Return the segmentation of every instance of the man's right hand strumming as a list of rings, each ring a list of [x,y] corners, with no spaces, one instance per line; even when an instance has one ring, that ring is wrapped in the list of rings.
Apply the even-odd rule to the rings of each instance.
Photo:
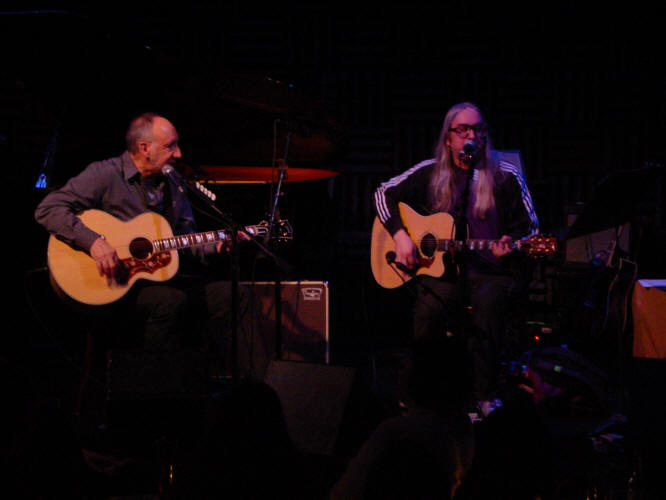
[[[90,248],[90,255],[95,261],[100,276],[106,276],[109,282],[109,283],[114,280],[115,273],[119,260],[116,250],[102,237],[98,237],[93,243]]]

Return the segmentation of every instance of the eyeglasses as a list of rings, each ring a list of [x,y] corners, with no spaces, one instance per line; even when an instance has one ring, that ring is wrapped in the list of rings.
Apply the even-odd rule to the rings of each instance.
[[[488,126],[484,123],[480,123],[475,125],[461,124],[454,128],[450,128],[449,131],[456,133],[460,137],[464,138],[470,136],[470,131],[474,131],[475,135],[480,136],[485,136],[488,131]]]

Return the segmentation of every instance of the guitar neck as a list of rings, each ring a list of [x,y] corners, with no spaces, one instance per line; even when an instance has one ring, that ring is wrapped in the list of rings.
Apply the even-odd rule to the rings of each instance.
[[[153,240],[152,243],[155,251],[168,251],[206,245],[226,241],[229,237],[229,231],[225,230],[211,231],[181,235],[177,235],[167,238]],[[259,226],[248,226],[244,229],[253,236],[256,236],[266,232],[266,228]]]
[[[452,240],[454,239],[440,239],[438,242],[437,249],[446,251],[450,250],[459,251],[465,249],[476,251],[491,249],[492,245],[500,242],[500,240],[482,239]],[[519,241],[514,241],[510,244],[510,248],[515,249],[520,249],[522,245],[522,241],[518,240]]]

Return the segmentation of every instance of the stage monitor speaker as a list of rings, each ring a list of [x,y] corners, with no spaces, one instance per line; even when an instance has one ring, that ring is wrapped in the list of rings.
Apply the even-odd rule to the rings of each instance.
[[[275,390],[280,399],[289,433],[295,446],[302,452],[330,456],[335,453],[342,437],[345,418],[348,414],[354,377],[354,370],[348,367],[300,362],[280,361],[270,361],[264,381]]]
[[[317,363],[329,363],[329,291],[327,282],[319,281],[290,281],[281,283],[281,333],[282,339],[281,360],[303,361]],[[259,334],[264,338],[268,351],[277,352],[275,337],[276,332],[275,317],[276,291],[274,282],[242,282],[251,290]]]

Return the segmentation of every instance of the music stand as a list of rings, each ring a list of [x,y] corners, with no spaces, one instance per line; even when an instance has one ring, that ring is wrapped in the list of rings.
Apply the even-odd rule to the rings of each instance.
[[[622,171],[609,174],[595,188],[592,198],[585,206],[583,211],[576,219],[566,235],[566,240],[619,226],[631,221],[635,217],[637,203],[642,200],[649,188],[654,186],[656,178],[663,173],[663,167],[659,166]]]
[[[656,184],[656,180],[663,172],[663,167],[658,165],[612,173],[607,176],[596,186],[591,199],[585,206],[582,213],[576,219],[566,235],[566,240],[621,226],[627,223],[637,224],[637,204],[646,199],[646,195]],[[625,376],[628,348],[628,339],[622,335],[626,326],[626,319],[624,315],[615,322],[609,321],[610,310],[614,308],[625,312],[636,275],[636,263],[628,259],[620,259],[613,265],[614,249],[606,264],[604,279],[608,280],[605,317],[598,334],[598,339],[605,337],[616,326],[616,358],[609,361],[615,364],[618,372],[617,380],[622,391],[623,405],[625,397]],[[613,249],[617,247],[620,233],[616,233]],[[621,307],[619,302],[623,297],[625,307]],[[616,299],[612,301],[612,293]]]

